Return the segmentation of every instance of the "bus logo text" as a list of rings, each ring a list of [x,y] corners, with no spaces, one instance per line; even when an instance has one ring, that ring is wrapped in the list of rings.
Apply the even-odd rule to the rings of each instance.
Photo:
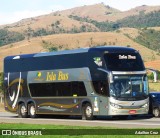
[[[69,74],[67,73],[63,73],[61,70],[60,72],[59,70],[58,75],[53,72],[47,72],[46,81],[50,81],[61,80],[68,80],[69,78]]]

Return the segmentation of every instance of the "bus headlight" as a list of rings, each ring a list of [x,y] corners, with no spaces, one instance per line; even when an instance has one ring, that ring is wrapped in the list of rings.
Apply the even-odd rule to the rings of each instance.
[[[120,105],[113,103],[110,102],[110,105],[114,107],[114,108],[121,109],[122,107]]]
[[[140,107],[145,108],[148,106],[148,103],[145,104]]]

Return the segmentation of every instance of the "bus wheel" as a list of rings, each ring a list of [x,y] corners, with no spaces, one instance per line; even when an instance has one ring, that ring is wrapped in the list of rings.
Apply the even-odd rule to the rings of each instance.
[[[93,110],[91,104],[87,103],[88,104],[85,104],[83,108],[83,112],[82,119],[91,120],[93,119]]]
[[[29,112],[30,118],[35,118],[36,116],[36,108],[34,104],[32,103],[30,104],[29,105]]]
[[[21,103],[18,107],[18,116],[21,118],[26,118],[28,116],[27,111],[27,109],[24,103]]]
[[[160,110],[158,108],[154,108],[156,109],[153,109],[153,113],[155,117],[160,117]]]

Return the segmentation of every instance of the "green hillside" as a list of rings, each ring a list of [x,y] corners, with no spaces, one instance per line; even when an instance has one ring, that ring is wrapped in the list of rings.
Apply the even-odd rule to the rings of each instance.
[[[157,11],[151,12],[147,14],[144,13],[144,11],[141,11],[139,14],[139,15],[130,16],[116,22],[119,27],[125,27],[138,28],[151,27],[160,26],[160,11]]]
[[[136,37],[135,40],[136,42],[140,43],[140,44],[145,46],[150,49],[157,51],[160,56],[160,31],[156,31],[152,29],[149,29],[145,28],[144,30],[143,28],[139,34],[140,35]]]
[[[139,35],[138,36],[134,41],[138,42],[138,43],[158,52],[160,51],[160,32],[158,31],[152,30],[148,30],[147,27],[155,27],[160,26],[160,11],[154,11],[147,13],[144,10],[140,11],[138,15],[128,16],[120,20],[114,21],[116,22],[106,21],[100,22],[100,21],[89,18],[89,16],[83,17],[82,17],[75,15],[71,15],[63,16],[59,15],[55,21],[46,28],[41,26],[41,28],[35,29],[34,29],[29,26],[28,26],[27,30],[20,32],[12,31],[7,30],[10,28],[5,27],[0,29],[0,46],[6,45],[9,44],[27,39],[29,42],[32,37],[38,37],[55,34],[69,33],[76,34],[74,33],[89,32],[106,32],[113,31],[117,30],[118,33],[119,29],[124,27],[135,28],[140,29]],[[76,26],[72,24],[71,28],[66,29],[62,24],[64,18],[70,21],[72,21],[78,24],[79,22],[80,26]],[[10,27],[11,28],[17,27],[17,25]],[[33,23],[32,19],[30,24],[34,24]],[[107,15],[109,16],[113,16],[112,13],[111,15]],[[145,29],[141,29],[142,28],[146,28]]]

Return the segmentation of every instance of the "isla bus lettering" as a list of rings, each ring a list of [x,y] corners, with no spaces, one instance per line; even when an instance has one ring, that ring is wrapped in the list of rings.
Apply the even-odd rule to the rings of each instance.
[[[119,59],[136,59],[136,56],[129,55],[127,56],[123,55],[119,55]]]
[[[58,77],[56,76],[58,75],[53,72],[47,72],[46,81],[50,81],[61,80],[68,80],[69,78],[69,74],[68,73],[64,73],[61,71],[60,72],[59,70]]]

